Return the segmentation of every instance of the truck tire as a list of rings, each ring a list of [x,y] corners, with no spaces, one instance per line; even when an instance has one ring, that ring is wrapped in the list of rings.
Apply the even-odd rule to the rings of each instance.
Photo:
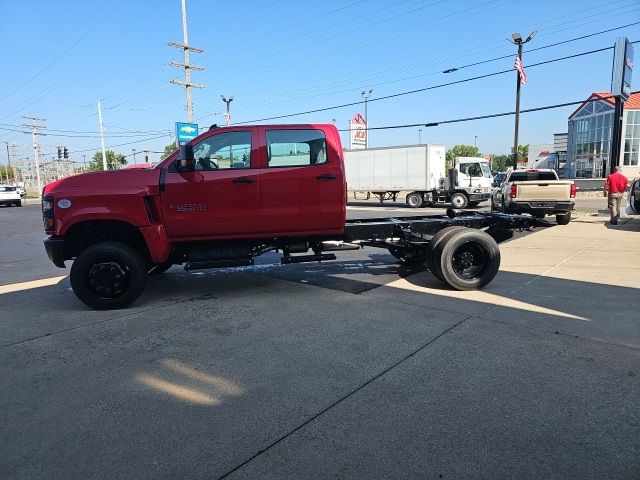
[[[416,192],[411,192],[413,193],[409,193],[406,197],[406,201],[407,205],[411,208],[419,208],[422,206],[423,202],[423,196]]]
[[[140,296],[144,289],[147,277],[147,268],[142,258],[132,247],[116,242],[102,242],[93,245],[82,251],[73,263],[70,274],[70,280],[73,291],[79,299],[91,308],[105,310],[124,308],[132,303]]]
[[[566,225],[570,223],[571,217],[571,212],[567,212],[563,214],[557,214],[556,216],[556,220],[558,225]]]
[[[426,257],[426,261],[427,267],[433,275],[441,281],[445,282],[435,267],[434,258],[434,253],[437,247],[455,232],[466,229],[465,227],[459,226],[450,226],[438,231],[431,240],[427,248]]]
[[[157,264],[150,266],[152,267],[148,269],[148,275],[154,276],[159,275],[165,272],[174,265],[173,264],[172,262],[164,262],[166,263]]]
[[[434,267],[440,274],[445,283],[457,290],[470,290],[479,289],[491,282],[499,270],[500,262],[500,251],[496,242],[491,236],[482,231],[471,229],[465,229],[453,233],[437,246],[434,252]]]
[[[399,260],[402,264],[415,266],[424,264],[427,258],[427,248],[418,248],[410,249],[389,247],[388,249],[389,253]]]
[[[468,203],[468,199],[466,195],[458,192],[453,194],[450,201],[451,204],[454,209],[463,209],[467,207]]]

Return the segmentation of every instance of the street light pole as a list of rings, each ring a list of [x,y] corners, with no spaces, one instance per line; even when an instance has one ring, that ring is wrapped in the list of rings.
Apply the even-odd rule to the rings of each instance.
[[[230,105],[234,98],[235,97],[231,96],[227,99],[224,95],[220,95],[220,96],[222,100],[226,105],[226,126],[230,126],[231,124],[230,117],[231,119],[230,109]]]
[[[517,69],[516,100],[515,120],[514,143],[514,147],[513,168],[516,170],[519,156],[518,151],[519,122],[520,108],[521,73]],[[533,39],[536,35],[538,31],[534,31],[523,42],[521,35],[517,32],[511,35],[513,39],[512,43],[518,46],[518,51],[517,56],[522,66],[522,57],[523,45]]]
[[[368,130],[369,126],[368,121],[368,110],[367,112],[368,101],[373,91],[373,89],[369,89],[368,92],[363,90],[361,93],[364,99],[365,109],[365,114],[364,118],[365,122],[365,130],[366,134],[365,139],[365,149],[368,148]]]
[[[421,140],[421,136],[422,128],[417,129],[419,130],[419,145],[423,144],[422,143]]]
[[[136,149],[134,148],[132,149],[133,155],[134,165],[136,165],[137,164],[136,159]]]

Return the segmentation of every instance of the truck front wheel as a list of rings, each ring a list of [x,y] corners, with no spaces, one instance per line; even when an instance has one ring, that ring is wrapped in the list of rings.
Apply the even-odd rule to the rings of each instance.
[[[123,308],[131,304],[140,296],[144,289],[147,277],[147,268],[142,258],[132,247],[116,242],[102,242],[91,246],[81,252],[73,263],[70,274],[70,281],[74,292],[79,299],[87,305],[95,309],[106,310]]]
[[[441,243],[437,245],[433,253],[434,270],[438,272],[438,276],[445,283],[458,290],[468,290],[479,289],[491,282],[499,270],[500,262],[500,252],[497,244],[491,236],[481,231],[466,228],[454,232],[446,237]]]
[[[421,207],[423,203],[423,199],[421,195],[420,194],[416,192],[411,192],[413,193],[409,193],[406,197],[406,202],[409,207],[413,208],[417,208]]]
[[[451,200],[451,204],[453,208],[458,209],[464,209],[468,204],[468,200],[467,196],[462,193],[456,193],[452,195]]]

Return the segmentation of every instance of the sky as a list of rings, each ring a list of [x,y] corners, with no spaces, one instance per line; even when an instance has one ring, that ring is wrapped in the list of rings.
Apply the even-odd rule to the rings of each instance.
[[[192,82],[205,85],[205,89],[193,89],[194,120],[203,130],[213,123],[224,124],[225,105],[219,95],[232,96],[232,123],[335,123],[339,129],[347,129],[349,118],[364,111],[362,92],[371,90],[367,111],[370,128],[435,122],[514,111],[516,75],[513,65],[517,48],[507,40],[517,31],[525,38],[533,31],[539,32],[524,48],[523,60],[529,81],[521,89],[521,110],[586,99],[592,92],[610,90],[613,49],[535,66],[529,65],[611,47],[619,35],[640,41],[640,0],[569,1],[527,0],[337,0],[333,1],[247,0],[242,2],[186,0],[189,44],[205,51],[191,54],[191,63],[205,68],[192,73]],[[19,158],[34,157],[24,115],[43,118],[48,136],[39,136],[45,160],[56,154],[56,145],[67,146],[72,160],[80,163],[101,148],[96,103],[101,101],[107,146],[133,161],[132,149],[160,151],[174,139],[175,121],[186,121],[185,89],[168,81],[185,77],[183,70],[168,65],[171,60],[182,62],[182,51],[167,45],[168,41],[182,42],[181,0],[1,1],[0,39],[4,66],[0,103],[0,162],[7,163],[5,142],[16,144]],[[475,145],[485,154],[507,154],[513,144],[514,116],[432,126],[370,130],[369,147],[426,143]],[[520,115],[520,144],[553,143],[553,133],[567,132],[567,119],[576,105]],[[451,85],[441,85],[488,75],[484,77]],[[638,90],[638,73],[631,90]],[[296,114],[270,121],[261,119]],[[345,131],[342,144],[349,142]]]

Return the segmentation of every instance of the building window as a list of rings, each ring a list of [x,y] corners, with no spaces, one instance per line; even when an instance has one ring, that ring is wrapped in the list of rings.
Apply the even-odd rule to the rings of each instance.
[[[639,164],[640,150],[640,110],[634,110],[627,113],[627,119],[624,144],[623,165],[628,166],[635,166]]]

